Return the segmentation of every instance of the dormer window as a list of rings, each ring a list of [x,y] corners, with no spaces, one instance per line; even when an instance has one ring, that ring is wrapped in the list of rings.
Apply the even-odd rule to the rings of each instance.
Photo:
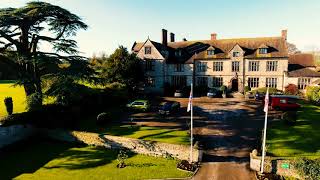
[[[178,57],[182,56],[182,51],[181,50],[177,50],[176,52],[175,50],[175,56],[180,56]]]
[[[210,56],[214,55],[215,53],[213,49],[209,50],[207,50],[207,55]]]
[[[233,53],[233,57],[240,57],[240,52],[238,51],[234,51]]]
[[[151,47],[150,46],[146,46],[145,49],[145,54],[151,54]]]
[[[268,52],[267,53],[267,48],[259,48],[259,54],[267,54]]]

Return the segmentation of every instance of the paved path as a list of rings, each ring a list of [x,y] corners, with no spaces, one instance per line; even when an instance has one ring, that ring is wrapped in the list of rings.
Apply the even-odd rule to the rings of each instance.
[[[203,160],[201,167],[194,179],[199,180],[225,180],[231,180],[235,179],[240,180],[255,180],[255,174],[249,168],[249,154],[252,149],[256,148],[258,140],[257,139],[261,131],[263,124],[263,114],[261,111],[260,103],[244,101],[244,99],[236,99],[213,99],[212,102],[204,102],[194,103],[195,109],[195,114],[207,117],[205,120],[200,119],[195,121],[195,133],[198,138],[203,144],[205,150]]]

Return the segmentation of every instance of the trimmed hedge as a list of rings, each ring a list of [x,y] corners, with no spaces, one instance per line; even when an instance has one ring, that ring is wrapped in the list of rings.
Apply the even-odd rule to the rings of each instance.
[[[253,92],[254,94],[258,93],[262,93],[266,94],[268,88],[266,87],[262,87],[264,88],[260,88],[250,91]],[[282,93],[282,91],[275,88],[269,88],[269,94],[273,94]]]
[[[307,159],[300,159],[295,162],[295,166],[300,174],[301,175],[305,177],[305,179],[310,180],[319,180],[320,178],[320,159],[311,160]]]

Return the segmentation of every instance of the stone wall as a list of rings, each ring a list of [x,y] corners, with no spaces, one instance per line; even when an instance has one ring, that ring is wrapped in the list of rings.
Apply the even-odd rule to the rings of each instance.
[[[5,146],[12,144],[16,142],[27,138],[35,134],[36,133],[36,129],[31,126],[27,125],[14,125],[12,126],[4,127],[0,127],[0,149]]]
[[[264,170],[265,173],[272,173],[277,174],[283,176],[289,177],[293,177],[298,179],[302,179],[301,178],[296,169],[294,168],[292,160],[288,160],[278,159],[270,157],[266,156],[268,157],[265,157]],[[257,151],[255,150],[253,150],[251,154],[250,152],[250,168],[253,170],[260,172],[261,164],[261,156],[257,156]],[[282,167],[284,164],[288,164],[290,166],[286,168]]]
[[[185,160],[189,159],[190,146],[173,144],[163,143],[158,142],[146,141],[138,139],[127,138],[123,137],[106,135],[101,135],[94,133],[82,132],[74,131],[70,132],[59,130],[43,130],[43,133],[46,133],[48,137],[58,140],[72,142],[82,142],[89,145],[103,146],[107,148],[112,149],[127,148],[136,153],[149,155],[154,156],[162,156],[164,157],[171,156],[178,159]],[[193,152],[193,161],[197,162],[202,160],[202,150],[194,149]]]

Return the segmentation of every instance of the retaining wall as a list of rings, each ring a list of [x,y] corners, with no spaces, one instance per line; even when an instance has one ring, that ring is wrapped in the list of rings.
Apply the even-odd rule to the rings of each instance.
[[[0,149],[5,146],[12,144],[16,142],[27,138],[35,134],[36,133],[36,129],[29,125],[15,125],[11,126],[5,127],[0,127]]]
[[[190,156],[190,146],[184,145],[172,144],[135,139],[117,136],[101,135],[93,133],[74,131],[69,132],[61,130],[46,130],[41,132],[46,133],[48,137],[58,140],[72,142],[82,142],[89,145],[103,146],[109,149],[115,149],[126,148],[132,151],[140,154],[144,154],[154,156],[159,156],[166,157],[170,156],[182,160],[189,160]],[[201,161],[202,157],[202,150],[197,149],[193,148],[193,161],[196,162]]]

